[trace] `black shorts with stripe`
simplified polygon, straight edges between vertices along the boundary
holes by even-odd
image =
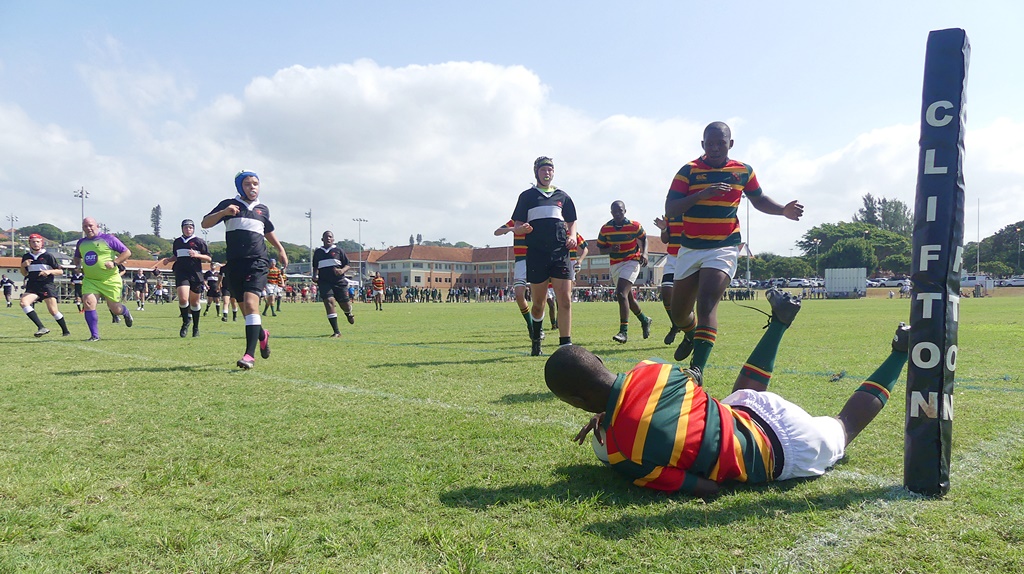
[[[322,300],[326,301],[329,297],[333,297],[337,301],[343,303],[347,302],[350,300],[348,288],[346,284],[342,282],[326,283],[317,282],[318,292]]]
[[[40,299],[57,298],[59,299],[59,295],[53,282],[47,282],[49,283],[35,284],[29,283],[25,289],[25,294],[36,294]]]
[[[247,291],[260,295],[266,288],[269,269],[269,260],[260,258],[255,259],[239,259],[230,261],[230,272],[227,277],[227,283],[230,294],[233,298],[242,298]]]
[[[181,271],[175,270],[174,274],[176,286],[188,285],[192,293],[201,293],[205,284],[205,279],[198,273],[193,270],[187,270]]]
[[[573,263],[569,255],[568,250],[565,246],[549,251],[541,251],[533,249],[528,250],[526,260],[526,278],[529,283],[534,284],[544,283],[552,279],[572,279]]]

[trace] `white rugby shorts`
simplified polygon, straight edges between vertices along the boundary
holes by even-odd
[[[774,393],[742,389],[731,394],[720,402],[733,406],[743,406],[758,414],[773,430],[782,446],[784,460],[782,472],[776,480],[820,476],[845,456],[846,437],[844,428],[838,419],[825,416],[814,417],[795,404]]]
[[[634,259],[625,261],[612,265],[610,270],[613,282],[616,283],[621,279],[625,280],[631,283],[635,284],[636,280],[639,275],[640,269],[640,262]]]
[[[673,274],[676,281],[686,278],[704,268],[718,269],[726,273],[731,280],[735,275],[737,268],[738,255],[740,250],[739,246],[728,246],[710,249],[689,249],[681,246],[677,254]]]

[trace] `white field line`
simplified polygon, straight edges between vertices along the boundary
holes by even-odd
[[[880,477],[843,469],[829,472],[819,479],[886,489],[880,500],[865,503],[842,514],[829,530],[807,534],[789,549],[761,559],[747,572],[825,572],[858,549],[870,533],[886,529],[887,525],[896,522],[909,522],[917,512],[924,497],[906,490],[901,484],[887,477]],[[353,395],[375,398],[423,407],[458,411],[474,416],[493,417],[529,425],[554,425],[574,432],[586,421],[571,422],[563,419],[539,418],[508,414],[503,411],[449,403],[432,399],[412,398],[377,390],[278,376],[255,371],[245,374],[268,381],[326,389]],[[951,470],[951,480],[955,489],[957,482],[971,481],[995,461],[1012,456],[1024,447],[1024,426],[1008,429],[1005,440],[980,443],[972,452],[956,453]],[[209,368],[209,365],[187,365],[171,358],[159,357],[144,358],[138,355],[121,353],[87,345],[72,345],[89,351],[121,358],[139,360],[182,367]]]
[[[796,542],[792,548],[763,559],[762,563],[749,572],[828,572],[855,552],[859,552],[862,543],[870,534],[886,530],[890,524],[897,522],[906,523],[912,520],[926,498],[904,489],[901,483],[844,470],[828,472],[821,480],[859,483],[888,488],[882,499],[865,503],[841,515],[829,530],[808,534]],[[1024,427],[1019,426],[1008,429],[1002,440],[980,443],[972,451],[955,453],[950,471],[951,488],[957,488],[957,484],[971,481],[1002,460],[1016,455],[1024,446]]]
[[[491,417],[507,421],[514,421],[530,425],[548,425],[559,426],[572,431],[578,431],[589,419],[573,422],[563,419],[530,417],[521,415],[511,415],[506,411],[489,409],[450,403],[428,398],[413,398],[374,389],[368,389],[338,384],[285,377],[264,373],[257,370],[244,373],[248,377],[257,377],[267,381],[332,390],[347,394],[376,398],[417,406],[463,412],[469,415]],[[128,360],[141,361],[150,364],[164,364],[177,367],[210,369],[209,364],[188,364],[174,358],[162,357],[145,357],[138,354],[129,354],[82,344],[67,343],[67,345],[95,354],[101,354]]]

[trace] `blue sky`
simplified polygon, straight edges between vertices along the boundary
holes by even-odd
[[[550,154],[556,161],[556,182],[574,197],[583,234],[593,238],[616,198],[626,201],[628,214],[652,230],[673,174],[684,163],[698,156],[701,130],[710,120],[730,121],[736,142],[732,157],[753,165],[766,193],[781,203],[798,198],[807,209],[800,223],[751,212],[747,234],[754,252],[798,253],[792,244],[816,224],[851,219],[866,192],[914,204],[924,51],[929,30],[964,27],[972,43],[965,167],[968,241],[1023,220],[1024,113],[1020,109],[1023,6],[1017,2],[783,2],[779,3],[605,2],[242,2],[86,3],[0,1],[0,195],[4,216],[16,214],[20,225],[48,221],[68,230],[79,226],[80,205],[71,192],[83,186],[90,192],[85,211],[116,231],[150,232],[149,212],[160,203],[167,238],[183,217],[198,219],[232,191],[232,177],[241,167],[261,173],[265,200],[283,241],[308,243],[307,210],[313,209],[313,237],[330,228],[338,238],[358,238],[354,217],[362,217],[361,241],[371,247],[406,243],[410,234],[483,246],[508,243],[490,233],[510,216],[517,193],[530,184],[533,157]]]

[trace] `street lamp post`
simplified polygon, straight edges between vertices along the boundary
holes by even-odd
[[[1016,230],[1017,236],[1018,249],[1017,266],[1017,270],[1019,274],[1021,271],[1021,240],[1020,242],[1021,236],[1021,228],[1017,226]]]
[[[863,232],[864,239],[866,243],[867,243],[869,248],[871,248],[871,246],[869,238],[870,234],[870,230],[865,229]],[[868,272],[869,276],[873,274],[876,270],[868,270]],[[873,253],[873,249],[872,247],[872,251]]]
[[[312,269],[313,255],[314,249],[312,241],[312,209],[305,212],[305,216],[309,219],[309,231],[310,265],[310,274],[312,277]]]
[[[361,223],[369,221],[363,218],[353,218],[353,222],[357,222],[357,230],[358,236],[357,238],[359,246],[359,253],[357,257],[358,263],[358,272],[360,289],[362,288],[363,282],[363,278],[362,261],[361,257],[362,253],[361,232]]]
[[[815,251],[814,264],[816,275],[818,272],[818,266],[819,246],[821,242],[820,238],[815,238],[813,241]]]
[[[750,250],[750,212],[749,210],[750,204],[749,200],[746,203],[746,224],[745,224],[747,236],[747,241],[745,246],[746,254],[746,272],[745,277],[747,290],[749,289],[751,280],[750,267],[750,261],[752,254]]]
[[[74,197],[81,199],[81,217],[84,221],[84,200],[89,197],[89,192],[82,187],[79,189],[73,191]],[[84,237],[84,231],[83,234]]]
[[[10,224],[10,229],[11,233],[10,237],[11,241],[11,256],[14,257],[15,255],[15,223],[19,221],[18,217],[12,213],[6,217],[6,218]]]

